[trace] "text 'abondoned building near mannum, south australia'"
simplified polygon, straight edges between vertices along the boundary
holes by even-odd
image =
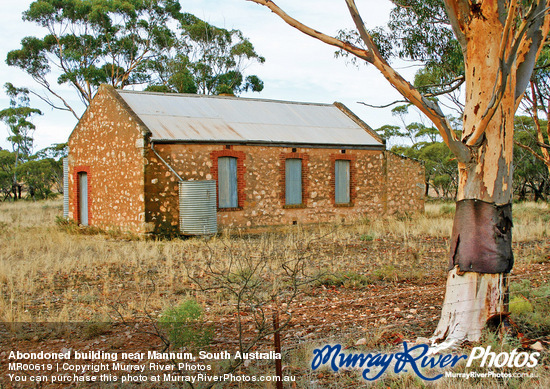
[[[422,211],[424,206],[424,167],[419,162],[398,156],[385,150],[385,145],[371,129],[342,104],[314,104],[232,97],[123,91],[103,84],[69,138],[69,156],[66,163],[65,215],[81,224],[138,233],[191,234],[215,233],[219,228],[243,228],[279,225],[352,221],[363,216]]]

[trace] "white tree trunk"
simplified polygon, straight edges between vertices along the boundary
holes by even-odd
[[[478,341],[488,321],[492,318],[501,319],[502,315],[506,315],[506,304],[505,297],[507,293],[507,274],[487,274],[472,272],[466,272],[461,275],[457,267],[449,271],[441,318],[432,338],[433,343],[438,343],[436,350],[452,347],[464,341]]]

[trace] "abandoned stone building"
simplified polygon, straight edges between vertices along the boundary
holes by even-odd
[[[67,167],[66,215],[81,224],[140,233],[185,234],[212,233],[223,227],[234,228],[353,220],[368,214],[423,211],[424,167],[418,162],[386,152],[384,143],[371,129],[342,104],[314,104],[230,97],[124,91],[103,84],[69,138],[69,154]]]

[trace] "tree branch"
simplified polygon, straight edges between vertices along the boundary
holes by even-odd
[[[445,6],[450,23],[454,33],[462,48],[464,53],[466,49],[466,34],[465,36],[466,25],[469,18],[470,6],[468,0],[444,0]]]
[[[451,85],[453,81],[454,82],[458,80],[459,82],[453,86],[447,89],[443,90],[439,92],[425,94],[424,96],[427,97],[433,97],[442,95],[450,93],[459,88],[463,84],[464,84],[465,80],[464,76],[461,77],[456,79],[447,84],[447,85]],[[425,87],[430,87],[428,86],[422,86]],[[446,84],[441,84],[444,85]]]
[[[44,97],[37,93],[31,90],[28,91],[49,105],[54,109],[71,112],[78,121],[80,118],[69,104],[58,94],[53,90],[47,82],[45,84],[41,82],[35,78],[36,81],[45,88],[53,95],[59,99],[64,104],[65,108],[58,106],[49,99]]]
[[[513,21],[517,15],[517,8],[514,0],[509,5],[508,14],[503,31],[503,35],[499,51],[501,62],[495,82],[492,96],[485,110],[477,127],[467,140],[466,144],[470,146],[474,145],[485,131],[490,121],[497,110],[500,102],[504,95],[506,89],[515,74],[515,110],[519,106],[539,53],[542,48],[542,34],[546,36],[550,27],[548,13],[542,19],[540,9],[542,3],[550,3],[550,0],[542,0],[533,4],[527,16],[510,42],[510,34],[515,28]],[[505,48],[509,48],[508,53]]]
[[[533,155],[533,156],[541,161],[547,165],[550,163],[550,161],[545,160],[543,156],[539,155],[537,152],[530,147],[519,142],[515,140],[514,139],[514,144],[523,149],[526,150]]]
[[[472,158],[470,150],[468,147],[458,140],[450,124],[438,105],[421,95],[419,91],[407,81],[396,71],[387,62],[380,54],[372,39],[367,31],[357,8],[354,0],[346,0],[350,13],[362,39],[373,56],[372,64],[377,68],[390,83],[395,88],[408,100],[425,114],[435,125],[441,134],[444,141],[455,155],[460,162],[469,162]]]
[[[366,29],[353,0],[346,0],[348,8],[362,39],[366,45],[368,50],[361,49],[351,44],[329,36],[311,28],[291,17],[270,0],[247,0],[267,7],[285,22],[303,33],[330,45],[340,48],[374,65],[391,84],[395,88],[411,103],[419,109],[433,122],[440,132],[444,141],[460,162],[469,162],[472,157],[470,149],[457,138],[450,124],[438,105],[426,98],[387,63],[380,53]]]
[[[368,107],[380,109],[381,108],[386,108],[399,103],[409,103],[409,101],[407,100],[397,100],[390,103],[383,105],[373,105],[363,102],[358,101],[357,103],[360,104],[364,105]]]
[[[537,59],[550,29],[550,14],[548,10],[550,7],[550,0],[538,0],[532,7],[525,22],[525,32],[520,41],[518,60],[519,63],[516,70],[516,89],[515,93],[516,99],[516,107],[518,107],[527,86],[531,77],[532,71],[527,72],[526,70],[530,70],[534,68]]]
[[[544,139],[540,121],[538,115],[538,102],[535,85],[534,81],[530,81],[531,93],[533,96],[533,117],[537,134],[537,138],[538,144],[544,144]],[[549,162],[546,163],[550,163],[550,156],[548,150],[541,146],[541,152],[545,160]]]
[[[306,34],[325,43],[342,49],[372,64],[373,57],[372,53],[363,49],[356,47],[348,42],[344,42],[335,38],[322,33],[307,26],[298,21],[287,14],[272,1],[270,0],[246,0],[267,7],[289,25]]]

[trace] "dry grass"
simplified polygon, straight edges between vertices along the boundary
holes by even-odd
[[[164,240],[126,239],[123,235],[68,233],[55,225],[55,218],[61,214],[61,201],[0,203],[0,322],[96,322],[115,321],[121,319],[136,321],[156,318],[168,307],[177,305],[185,296],[193,296],[205,306],[205,313],[211,321],[234,310],[224,292],[201,294],[196,281],[204,284],[212,280],[204,265],[210,261],[217,270],[227,270],[231,259],[247,257],[254,261],[269,261],[260,277],[265,277],[264,299],[268,297],[270,288],[284,289],[286,285],[276,283],[282,272],[281,261],[303,258],[304,274],[316,281],[310,285],[341,286],[351,289],[360,289],[376,283],[390,287],[394,281],[414,284],[443,284],[446,273],[448,239],[451,233],[455,205],[446,203],[428,203],[424,214],[362,219],[350,225],[330,225],[284,228],[259,235],[247,235],[228,232],[209,240],[200,238]],[[547,203],[522,203],[514,206],[514,245],[517,267],[549,262],[550,211]],[[301,388],[318,379],[305,365],[313,343],[306,343],[288,353],[292,367],[303,373]],[[376,383],[385,387],[424,387],[424,383],[402,376]],[[362,381],[353,374],[338,375],[333,387],[352,387]],[[458,381],[452,387],[461,387]]]
[[[419,279],[427,275],[444,278],[448,238],[452,227],[453,205],[445,203],[428,203],[424,215],[402,216],[362,220],[352,225],[324,225],[315,227],[283,229],[276,232],[253,236],[224,234],[207,242],[200,238],[184,240],[122,240],[103,234],[91,235],[66,233],[55,225],[55,218],[61,214],[61,203],[57,201],[36,202],[0,203],[0,319],[4,321],[80,321],[111,314],[115,305],[126,318],[144,315],[146,308],[157,313],[184,294],[195,294],[196,286],[188,277],[203,278],[206,258],[210,256],[219,263],[227,259],[229,248],[233,255],[250,255],[255,252],[297,253],[299,243],[310,242],[308,268],[309,274],[347,275],[348,279],[367,277],[382,280]],[[548,203],[523,203],[515,206],[514,238],[516,242],[545,242],[550,234]],[[537,261],[536,248],[529,248],[528,258]],[[119,301],[129,301],[121,307]]]

